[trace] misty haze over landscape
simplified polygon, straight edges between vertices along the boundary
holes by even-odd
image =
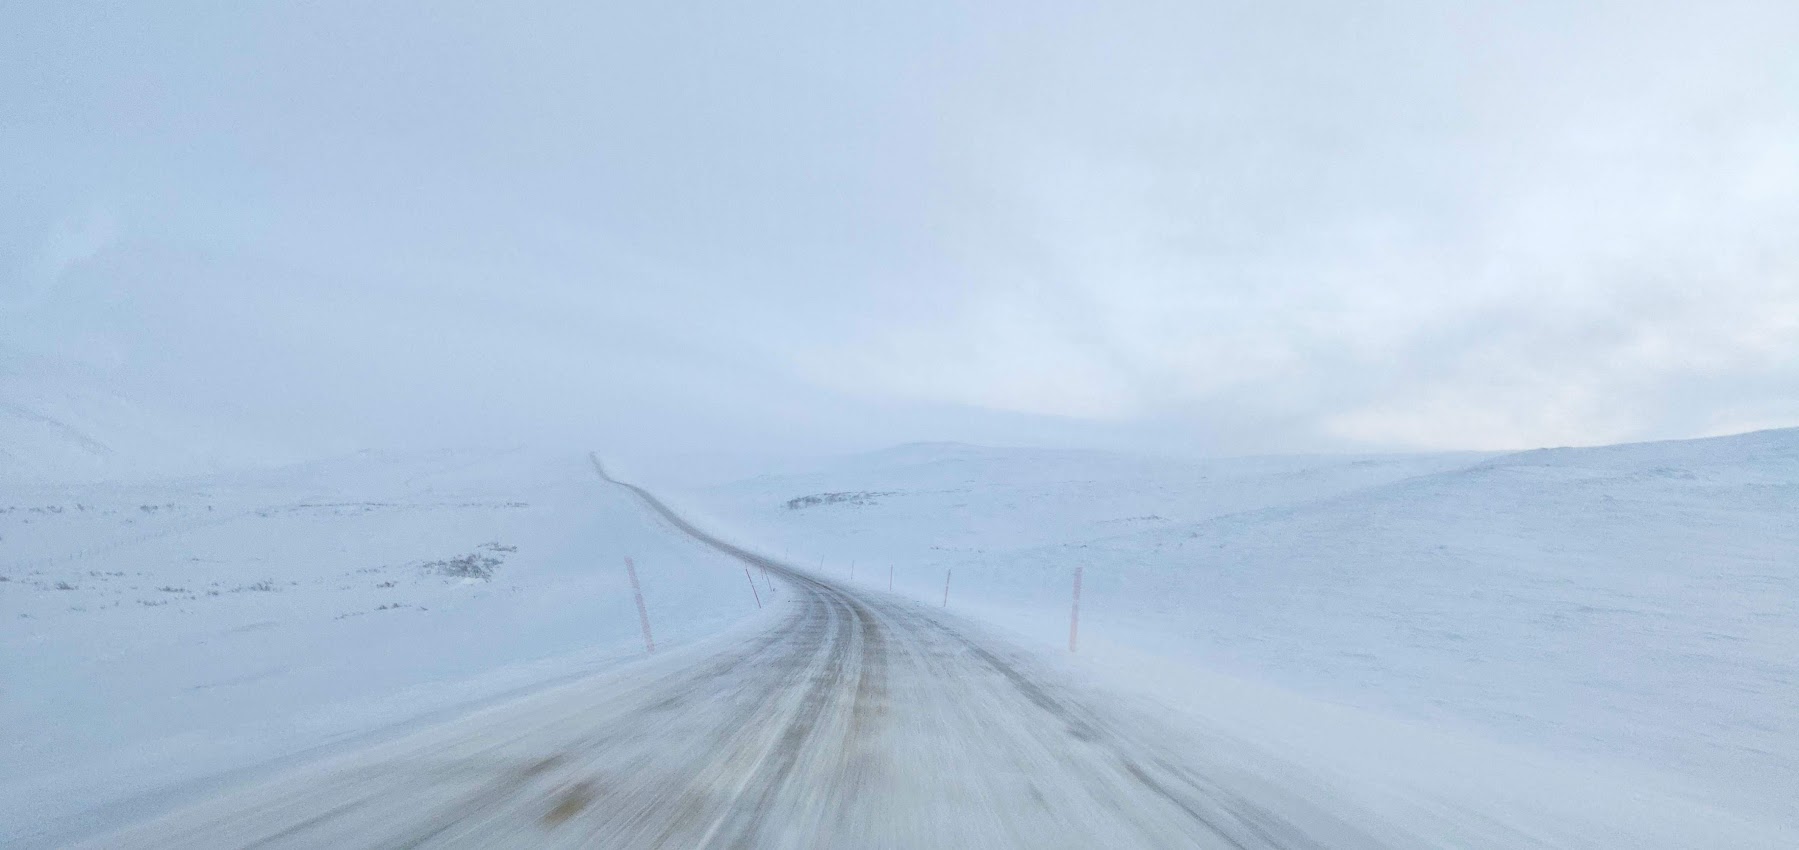
[[[585,4],[68,4],[25,1],[0,10],[0,718],[0,844],[9,847],[1799,847],[1799,35],[1799,6],[1789,2],[1042,3],[628,7]]]

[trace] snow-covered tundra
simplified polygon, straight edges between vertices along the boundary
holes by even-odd
[[[871,594],[899,593],[971,617],[996,626],[1050,663],[1214,741],[1213,754],[1270,783],[1286,777],[1419,836],[1462,846],[1796,846],[1799,831],[1799,430],[1706,440],[1501,454],[1171,460],[1102,453],[919,444],[676,495],[674,508],[727,538]],[[602,669],[617,679],[644,650],[623,558],[634,557],[659,644],[674,647],[785,609],[759,607],[739,563],[681,533],[574,453],[448,452],[426,455],[366,454],[269,470],[127,484],[0,483],[0,722],[13,731],[0,764],[0,843],[31,847],[96,833],[256,779]],[[1079,653],[1067,653],[1075,569],[1084,574]]]
[[[121,485],[0,484],[0,725],[9,730],[0,759],[0,844],[52,843],[146,815],[300,760],[360,745],[512,695],[642,657],[638,619],[622,558],[635,558],[658,642],[672,646],[758,612],[738,565],[653,522],[628,494],[599,479],[582,453],[446,452],[424,455],[366,454],[263,471]]]

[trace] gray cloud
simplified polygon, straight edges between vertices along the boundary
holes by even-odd
[[[879,11],[798,2],[745,8],[319,4],[22,6],[0,42],[0,155],[19,166],[0,178],[0,268],[20,269],[8,292],[39,278],[46,234],[105,202],[112,238],[57,262],[62,295],[0,312],[6,344],[60,354],[112,349],[121,388],[304,440],[344,445],[432,440],[606,440],[642,449],[852,447],[909,438],[1150,443],[1211,451],[1371,447],[1493,447],[1683,435],[1799,421],[1799,101],[1799,11],[1789,3],[1184,4],[915,4]]]

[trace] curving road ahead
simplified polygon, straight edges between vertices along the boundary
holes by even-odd
[[[582,847],[627,848],[780,847],[859,848],[1068,847],[1350,848],[1384,846],[1374,835],[1291,792],[1202,767],[1211,761],[1201,743],[1102,698],[951,616],[895,597],[844,587],[718,539],[694,527],[641,488],[619,482],[676,529],[776,577],[789,588],[785,617],[761,632],[677,651],[212,801],[104,839],[108,847]]]

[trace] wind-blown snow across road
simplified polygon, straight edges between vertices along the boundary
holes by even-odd
[[[694,527],[647,492],[621,481],[675,528],[783,581],[785,615],[763,631],[699,644],[191,808],[103,840],[108,847],[410,847],[419,846],[772,847],[1373,847],[1407,843],[1391,830],[1232,771],[1215,752],[1073,682],[953,617],[895,597],[845,587],[725,542]]]

